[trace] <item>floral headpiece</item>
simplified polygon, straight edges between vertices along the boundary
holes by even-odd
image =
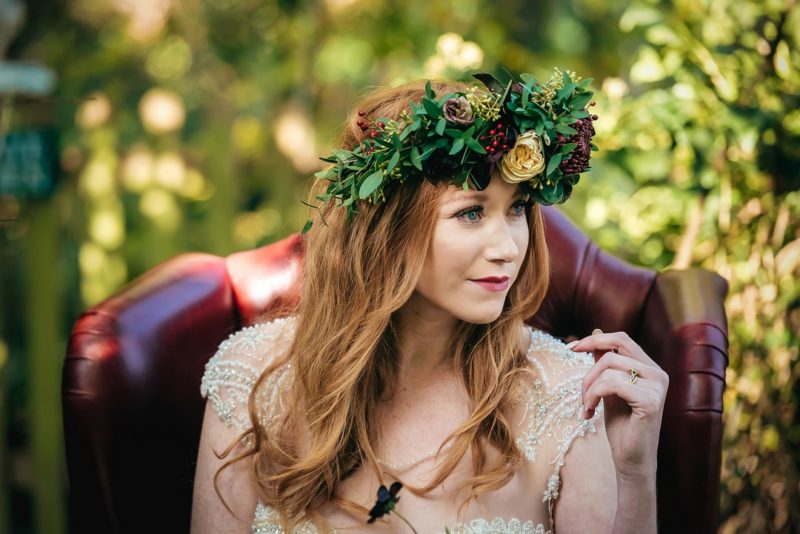
[[[325,202],[335,200],[335,207],[347,207],[347,223],[357,212],[356,199],[373,203],[384,201],[387,190],[398,184],[447,179],[468,191],[470,182],[478,191],[486,188],[496,168],[504,181],[518,184],[533,200],[543,205],[562,203],[569,198],[582,173],[589,170],[590,153],[598,148],[591,142],[595,132],[593,123],[598,117],[587,112],[593,93],[587,89],[592,79],[582,79],[569,71],[561,72],[557,67],[547,83],[541,83],[530,73],[520,74],[521,81],[510,80],[504,85],[488,73],[473,74],[489,91],[472,85],[463,92],[448,93],[437,98],[428,80],[422,101],[410,103],[410,110],[403,110],[397,120],[390,118],[363,119],[366,113],[360,110],[358,125],[366,134],[365,139],[351,149],[334,149],[331,155],[320,159],[334,165],[314,174],[318,178],[330,181],[327,192],[315,198]],[[305,234],[313,224],[308,219],[301,233]]]

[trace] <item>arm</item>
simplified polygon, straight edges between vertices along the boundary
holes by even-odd
[[[657,533],[656,514],[656,478],[655,474],[639,479],[626,479],[618,476],[617,485],[618,503],[614,525],[612,532],[617,533],[625,533],[632,532]]]
[[[533,432],[534,437],[548,437],[545,458],[555,466],[544,495],[550,509],[553,527],[556,532],[623,532],[656,533],[656,458],[661,415],[669,377],[628,338],[617,334],[593,335],[593,342],[614,343],[607,348],[619,347],[619,352],[604,353],[598,360],[590,351],[581,351],[578,345],[586,342],[590,350],[596,347],[584,340],[570,344],[573,352],[554,339],[545,336],[543,354],[532,360],[545,384],[551,384],[541,400],[532,402],[533,411],[551,415],[541,421],[551,426],[547,432]],[[629,384],[626,370],[633,366],[641,371],[641,379],[635,384]],[[634,354],[637,360],[623,354]]]
[[[597,433],[589,433],[574,442],[561,470],[562,483],[559,497],[556,501],[555,514],[556,533],[586,532],[610,532],[615,534],[632,533],[656,533],[656,487],[655,468],[651,477],[636,478],[623,476],[616,473],[602,416],[597,418]]]
[[[218,460],[213,451],[223,452],[238,435],[239,431],[225,424],[213,410],[211,404],[207,402],[205,411],[199,447],[194,486],[191,520],[191,534],[222,533],[237,533],[246,534],[251,532],[251,524],[257,503],[257,496],[253,485],[250,480],[250,458],[238,462],[226,468],[219,476],[219,489],[222,495],[237,517],[232,516],[225,507],[214,489],[213,477],[221,465],[242,452],[243,446],[239,443],[224,460]]]
[[[631,504],[620,498],[613,461],[601,414],[596,419],[596,432],[589,432],[574,441],[565,457],[564,464],[560,469],[561,485],[554,509],[555,529],[557,533],[611,532],[615,519],[615,511]]]
[[[293,322],[287,319],[277,319],[271,322],[245,328],[233,334],[220,345],[216,353],[208,362],[201,383],[201,395],[207,398],[200,440],[194,486],[191,526],[191,534],[250,532],[259,499],[251,476],[254,456],[233,463],[222,471],[218,479],[218,488],[225,502],[233,511],[234,516],[228,511],[214,488],[214,476],[221,466],[241,454],[252,442],[252,435],[239,442],[224,459],[220,460],[215,454],[224,452],[242,432],[251,426],[247,405],[253,386],[258,376],[267,366],[272,355],[276,355],[285,348],[286,340],[280,335],[284,326],[293,327]],[[262,402],[263,416],[267,422],[275,415],[276,409],[271,402]],[[263,386],[269,390],[276,388],[285,389],[281,378],[272,378]]]

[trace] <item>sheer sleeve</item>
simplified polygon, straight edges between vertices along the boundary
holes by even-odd
[[[531,346],[528,355],[536,374],[525,401],[524,429],[522,437],[517,439],[517,444],[530,462],[547,462],[547,481],[541,501],[547,504],[553,528],[553,509],[560,487],[560,468],[564,463],[565,457],[575,439],[583,436],[589,431],[596,432],[596,425],[603,424],[603,404],[602,399],[590,420],[583,419],[584,408],[581,395],[583,378],[595,362],[591,353],[572,351],[560,340],[540,330],[531,330]]]
[[[243,328],[233,333],[220,344],[216,352],[206,363],[200,390],[202,396],[208,400],[221,420],[240,433],[252,427],[248,409],[248,400],[257,379],[270,363],[287,349],[292,341],[296,316],[289,316]],[[266,424],[277,416],[283,400],[281,392],[286,390],[291,365],[287,364],[274,372],[264,386],[258,389],[256,403],[259,419]],[[245,443],[250,442],[250,435]]]

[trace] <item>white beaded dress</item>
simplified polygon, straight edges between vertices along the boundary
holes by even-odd
[[[530,489],[531,495],[540,494],[538,502],[547,504],[548,516],[538,521],[510,515],[476,518],[449,527],[451,534],[548,534],[554,532],[553,507],[559,493],[560,479],[559,472],[573,441],[589,432],[596,432],[596,424],[602,424],[603,404],[601,400],[592,419],[584,420],[581,394],[582,379],[594,363],[591,353],[569,351],[562,341],[545,332],[526,325],[532,339],[527,356],[538,376],[519,400],[524,408],[524,416],[517,422],[516,443],[529,463],[546,462],[546,467],[537,466],[539,477],[537,487]],[[201,395],[209,401],[221,420],[241,433],[250,427],[247,405],[249,395],[256,380],[274,356],[287,349],[292,339],[296,316],[289,316],[243,328],[229,336],[206,364],[201,386]],[[264,421],[268,423],[278,416],[284,407],[281,392],[287,390],[294,374],[290,363],[271,375],[268,384],[260,389],[257,405]],[[286,534],[277,522],[277,511],[259,502],[254,513],[252,533]],[[293,534],[319,534],[312,522],[308,521],[296,529]],[[540,449],[547,451],[548,457],[541,457]]]

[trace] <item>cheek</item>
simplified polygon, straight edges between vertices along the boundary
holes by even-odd
[[[520,263],[525,256],[529,245],[530,235],[530,231],[526,223],[523,223],[519,231],[514,234],[514,240],[520,253]]]
[[[445,284],[457,284],[463,280],[467,274],[470,265],[474,257],[475,240],[469,238],[456,227],[444,223],[440,223],[432,238],[431,244],[426,257],[420,281],[422,285],[430,286],[435,281],[436,286],[443,289]]]

